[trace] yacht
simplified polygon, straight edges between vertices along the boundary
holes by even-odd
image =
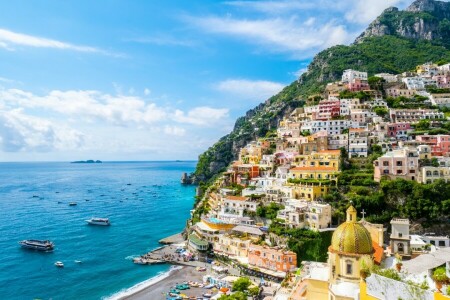
[[[89,224],[92,225],[109,226],[110,224],[109,219],[107,218],[92,218],[88,220],[85,221]]]
[[[75,206],[78,204],[75,202],[71,202],[70,201],[69,206]]]
[[[19,242],[19,244],[24,248],[32,249],[42,251],[53,251],[54,247],[54,245],[51,241],[45,240],[24,240]]]

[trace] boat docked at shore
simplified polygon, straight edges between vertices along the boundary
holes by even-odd
[[[48,252],[53,251],[54,247],[54,245],[51,241],[47,240],[23,240],[18,243],[22,246],[22,248],[32,249],[35,250]]]
[[[108,218],[95,218],[95,217],[85,221],[91,225],[108,226],[110,225],[110,222]]]

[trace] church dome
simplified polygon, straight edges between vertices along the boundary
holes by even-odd
[[[347,218],[346,222],[340,225],[333,234],[331,244],[331,250],[338,252],[348,253],[353,254],[372,254],[373,252],[372,241],[371,236],[367,229],[361,224],[356,222],[356,209],[351,205],[347,210]]]

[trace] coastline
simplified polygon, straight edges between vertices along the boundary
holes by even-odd
[[[123,289],[109,296],[104,297],[101,299],[108,300],[118,300],[129,299],[135,295],[163,281],[169,277],[169,276],[177,271],[181,270],[186,267],[178,266],[171,266],[169,270],[161,273],[146,280],[138,283],[128,288]]]
[[[195,267],[185,266],[172,266],[170,270],[135,285],[103,299],[108,300],[129,300],[166,299],[166,293],[177,284],[188,281],[192,281],[203,282],[203,276],[207,273],[198,272]],[[206,290],[199,288],[188,289],[182,292],[188,296],[201,296]]]

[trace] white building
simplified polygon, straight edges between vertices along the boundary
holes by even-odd
[[[367,157],[368,151],[368,136],[369,132],[367,130],[363,129],[350,129],[349,132],[349,141],[348,152],[349,158],[356,157]]]
[[[336,134],[332,135],[329,135],[328,138],[328,149],[331,150],[338,150],[343,147],[344,148],[347,150],[348,150],[348,135],[346,134]]]
[[[390,246],[392,254],[398,254],[401,256],[410,256],[410,244],[409,223],[409,219],[392,219],[390,223],[391,225]]]
[[[354,82],[354,80],[358,79],[360,80],[367,81],[368,77],[368,76],[367,72],[363,72],[357,71],[350,69],[348,69],[343,72],[342,79],[341,81],[344,83],[350,83]]]
[[[442,94],[431,94],[429,97],[430,100],[433,105],[441,107],[450,107],[450,94],[448,93],[444,93]]]
[[[379,73],[374,75],[376,77],[382,78],[388,83],[393,83],[398,81],[397,76],[392,74],[386,73]]]
[[[312,134],[323,130],[327,131],[328,135],[337,134],[341,134],[342,130],[350,128],[358,128],[359,126],[358,122],[355,122],[347,120],[325,120],[327,121],[319,120],[315,120],[313,121],[307,121],[302,124],[301,130],[309,130]]]
[[[422,77],[407,77],[402,79],[402,82],[404,82],[409,90],[421,90],[425,89],[425,85],[424,81]]]
[[[248,200],[250,199],[246,197],[236,196],[228,196],[222,200],[222,205],[221,209],[220,214],[224,216],[230,215],[242,217],[244,215],[244,211],[249,211],[256,212],[256,210],[258,206],[258,202]]]

